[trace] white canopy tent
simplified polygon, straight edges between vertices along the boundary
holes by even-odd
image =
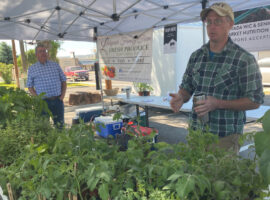
[[[221,1],[217,0],[0,0],[0,39],[33,40],[63,40],[86,41],[94,41],[94,31],[98,36],[120,34],[126,34],[130,32],[145,30],[152,28],[161,27],[168,24],[196,22],[200,20],[200,12],[203,7]],[[222,0],[232,6],[235,11],[247,9],[270,4],[270,0]]]

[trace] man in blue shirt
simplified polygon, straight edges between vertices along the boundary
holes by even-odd
[[[49,110],[52,112],[54,124],[58,126],[58,127],[62,127],[64,123],[64,107],[63,100],[65,96],[67,84],[66,83],[66,77],[63,72],[60,66],[56,63],[48,60],[48,56],[46,48],[42,44],[38,44],[35,49],[36,55],[38,62],[29,67],[28,72],[27,86],[30,93],[34,96],[36,96],[42,93],[45,93],[44,100],[47,102]]]

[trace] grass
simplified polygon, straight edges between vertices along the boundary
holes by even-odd
[[[67,87],[71,87],[82,86],[88,86],[91,84],[83,83],[69,83],[68,81],[67,86]]]
[[[88,84],[86,83],[74,83],[68,82],[67,85],[67,87],[71,87],[84,86],[90,86],[89,82]],[[10,88],[11,87],[16,87],[16,84],[14,83],[10,84],[6,84],[2,82],[0,82],[0,87],[6,87]],[[264,87],[264,94],[266,95],[270,95],[270,87]]]
[[[83,83],[67,83],[67,87],[71,87],[84,86],[89,86],[89,84]],[[4,82],[0,82],[0,87],[5,87],[9,88],[13,87],[14,88],[18,86],[14,83],[10,84],[5,84]]]
[[[12,83],[13,84],[6,84],[2,82],[0,83],[0,87],[5,87],[9,88],[13,87],[13,88],[17,87],[16,84]]]

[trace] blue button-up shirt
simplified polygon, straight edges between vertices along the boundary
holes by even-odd
[[[44,92],[46,97],[59,96],[61,95],[61,83],[66,81],[66,77],[63,72],[60,66],[56,63],[51,61],[47,61],[46,63],[42,64],[38,62],[29,67],[28,72],[27,87],[30,88],[35,88],[37,94],[39,95],[39,94]]]

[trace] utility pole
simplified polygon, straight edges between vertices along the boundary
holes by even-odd
[[[23,70],[23,73],[26,74],[27,72],[28,62],[26,58],[24,47],[24,43],[23,40],[19,40],[20,50],[21,54],[21,58]]]
[[[13,57],[13,61],[15,69],[15,73],[16,79],[17,87],[20,88],[19,77],[19,73],[17,63],[16,51],[15,42],[16,41],[12,40],[12,51],[13,55],[12,53]]]

